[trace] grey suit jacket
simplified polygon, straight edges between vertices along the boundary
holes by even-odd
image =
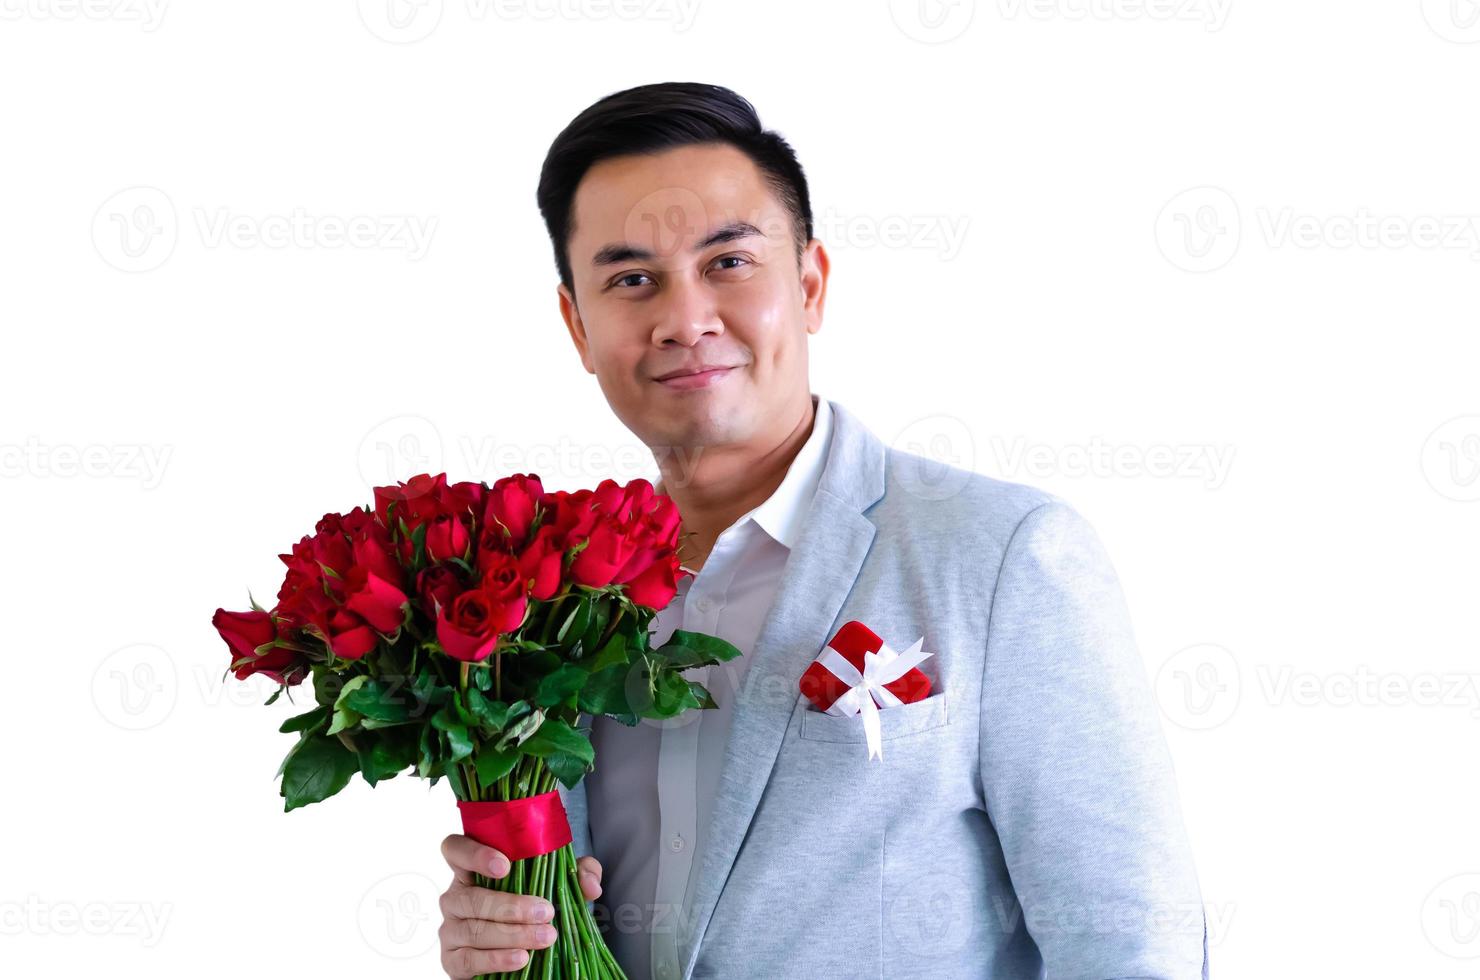
[[[682,952],[685,980],[868,978],[1107,980],[1111,978],[1207,978],[1207,936],[1199,886],[1176,792],[1174,770],[1116,574],[1094,530],[1078,512],[1053,493],[947,466],[888,446],[834,401],[835,427],[821,481],[754,649],[728,737],[707,851],[700,861]],[[823,715],[799,692],[798,678],[840,626],[853,618],[865,623],[899,651],[923,634],[932,693],[922,701],[881,709],[883,759],[869,759],[860,719]],[[584,783],[562,794],[573,826],[577,854],[591,853]]]

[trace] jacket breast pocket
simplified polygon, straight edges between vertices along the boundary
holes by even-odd
[[[918,701],[879,709],[880,733],[883,742],[940,727],[949,723],[947,704],[948,692],[942,691]],[[809,705],[802,712],[799,737],[805,740],[867,744],[862,718],[858,715],[845,717],[829,714]]]

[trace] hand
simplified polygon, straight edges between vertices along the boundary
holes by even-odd
[[[505,854],[458,833],[443,840],[442,853],[454,872],[453,882],[439,899],[444,921],[439,931],[442,967],[452,980],[468,980],[479,975],[522,969],[532,950],[548,946],[554,943],[557,931],[550,924],[554,909],[544,899],[480,887],[474,883],[474,872],[497,879],[507,876],[512,866]],[[593,856],[583,856],[576,861],[583,896],[590,902],[601,894],[602,866]]]

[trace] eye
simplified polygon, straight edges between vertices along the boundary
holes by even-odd
[[[622,276],[613,281],[612,285],[617,287],[628,288],[636,288],[644,283],[631,283],[630,280],[639,279],[646,279],[651,283],[651,279],[645,273],[633,272]]]
[[[751,263],[744,256],[736,255],[723,256],[716,260],[716,263],[720,263],[732,261],[742,263],[747,265]],[[722,267],[726,269],[735,269],[741,267],[736,265]]]

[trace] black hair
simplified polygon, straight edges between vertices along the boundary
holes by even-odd
[[[779,134],[763,129],[753,104],[730,89],[710,83],[666,82],[633,87],[604,97],[577,115],[553,141],[542,166],[536,199],[551,239],[561,282],[575,294],[568,250],[573,200],[580,181],[591,166],[607,158],[656,152],[688,145],[719,143],[734,145],[754,162],[791,219],[798,259],[813,235],[813,221],[806,178],[792,147]]]

